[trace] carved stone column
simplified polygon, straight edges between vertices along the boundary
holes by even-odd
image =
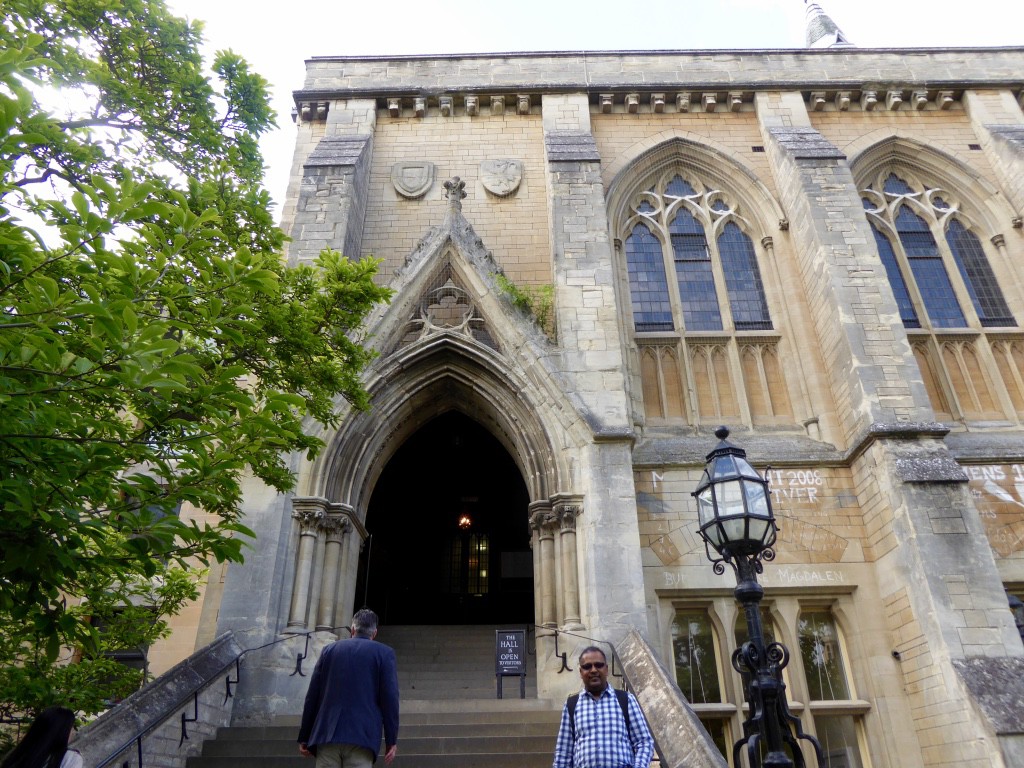
[[[318,534],[318,524],[326,516],[327,500],[313,497],[305,497],[292,499],[292,515],[300,526],[300,531],[296,563],[296,571],[290,604],[288,624],[289,628],[305,628],[307,624],[311,582]]]
[[[351,505],[340,503],[331,504],[330,512],[345,517],[348,527],[341,547],[339,573],[340,579],[336,592],[334,619],[335,626],[345,626],[349,624],[354,609],[353,604],[355,593],[359,554],[366,541],[366,531],[360,524]]]
[[[559,551],[562,573],[563,607],[564,605],[563,628],[567,630],[583,629],[580,619],[580,609],[577,554],[576,545],[576,518],[583,512],[582,497],[563,497],[554,501],[554,512],[559,525]]]
[[[533,531],[536,544],[535,551],[538,568],[538,582],[534,591],[539,595],[540,614],[539,621],[542,627],[554,629],[557,625],[557,617],[555,601],[555,572],[554,527],[556,521],[549,501],[538,501],[530,504],[530,524]]]
[[[326,537],[323,570],[323,578],[320,592],[316,626],[316,630],[333,630],[335,625],[337,596],[340,573],[340,564],[343,541],[350,527],[349,521],[344,517],[330,513],[319,524]]]

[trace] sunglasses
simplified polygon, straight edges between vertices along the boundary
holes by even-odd
[[[606,662],[593,662],[591,663],[585,663],[580,665],[581,669],[585,671],[590,671],[591,669],[595,669],[600,670],[606,667]]]

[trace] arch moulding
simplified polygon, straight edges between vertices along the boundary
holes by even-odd
[[[743,216],[756,224],[763,236],[777,229],[778,223],[786,219],[785,213],[769,189],[745,163],[729,148],[707,137],[683,131],[665,131],[634,144],[611,163],[604,174],[608,188],[608,204],[609,222],[618,227],[624,220],[625,210],[631,196],[645,179],[681,161],[697,170],[706,182],[713,185],[740,204]]]
[[[371,385],[372,407],[367,413],[349,413],[310,472],[306,493],[352,506],[358,519],[364,521],[371,492],[384,467],[404,441],[433,418],[457,410],[487,428],[509,453],[520,470],[532,502],[572,488],[571,468],[566,460],[566,439],[555,439],[546,425],[561,422],[555,413],[544,415],[551,407],[530,394],[535,391],[526,378],[509,369],[494,352],[457,335],[445,333],[406,347],[381,364]]]
[[[904,164],[928,176],[949,192],[957,195],[966,205],[966,210],[989,236],[1002,232],[1009,221],[1016,215],[1012,207],[998,189],[963,161],[934,147],[894,129],[880,129],[859,138],[845,148],[858,190],[881,166],[892,163]]]

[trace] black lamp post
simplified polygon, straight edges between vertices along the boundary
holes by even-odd
[[[819,767],[824,763],[821,747],[814,737],[803,732],[799,721],[788,709],[782,672],[789,661],[789,652],[780,642],[765,643],[759,610],[764,591],[757,581],[757,574],[763,571],[763,561],[773,560],[777,530],[767,481],[748,463],[744,450],[727,441],[729,430],[720,426],[715,433],[721,442],[707,455],[705,471],[693,495],[697,500],[699,528],[716,575],[724,573],[726,562],[735,570],[737,581],[735,597],[745,610],[749,639],[732,654],[732,667],[749,678],[746,694],[749,706],[749,717],[743,724],[744,736],[733,745],[734,764],[738,766],[742,747],[746,744],[749,766],[754,767],[802,768],[805,764],[797,739],[805,739],[813,745]],[[767,753],[762,763],[759,755],[762,744]],[[793,759],[784,750],[784,744],[789,745]]]

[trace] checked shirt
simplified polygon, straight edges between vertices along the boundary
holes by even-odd
[[[552,768],[648,768],[653,756],[654,743],[641,710],[634,696],[629,693],[628,704],[630,719],[628,732],[621,708],[611,687],[607,687],[597,699],[585,690],[581,691],[575,711],[575,742],[567,706],[563,708]]]

